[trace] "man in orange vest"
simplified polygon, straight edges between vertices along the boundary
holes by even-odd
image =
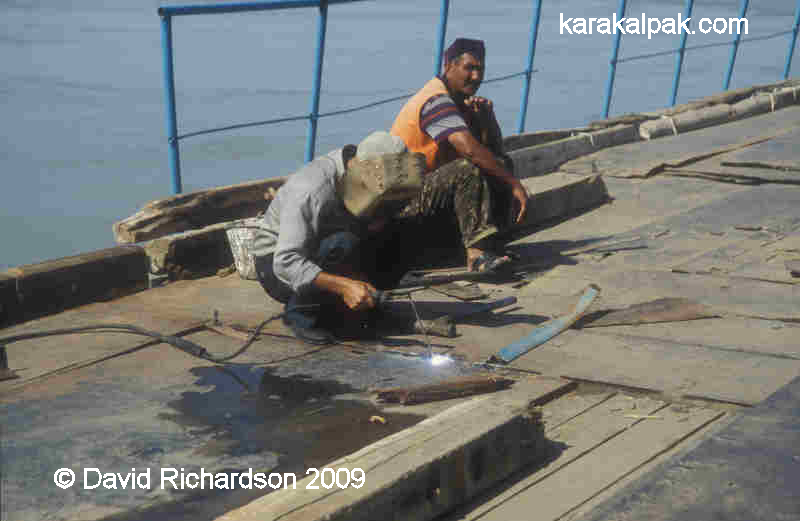
[[[446,50],[442,73],[432,79],[406,103],[394,121],[391,133],[402,138],[411,151],[426,155],[427,172],[424,178],[422,194],[403,211],[404,217],[426,218],[443,216],[447,219],[455,215],[455,220],[466,255],[467,267],[473,271],[493,270],[510,261],[508,256],[492,251],[493,236],[508,224],[509,213],[517,223],[524,221],[528,195],[520,181],[513,175],[511,159],[504,154],[500,129],[494,114],[491,101],[475,95],[484,76],[485,50],[483,41],[459,38]]]

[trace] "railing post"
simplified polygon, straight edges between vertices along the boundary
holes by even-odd
[[[683,32],[681,36],[680,47],[676,59],[674,76],[669,106],[674,106],[676,102],[680,79],[682,69],[682,65],[685,53],[685,49],[688,36],[687,32]],[[694,0],[687,0],[684,15],[684,19],[690,18],[692,16],[693,4]]]
[[[177,131],[177,124],[175,96],[171,16],[162,14],[161,18],[162,38],[162,48],[163,68],[165,87],[166,115],[167,134],[169,147],[169,157],[173,183],[173,193],[178,194],[182,192],[179,146]]]
[[[327,14],[328,0],[320,0],[318,26],[316,54],[311,103],[309,118],[309,123],[307,139],[305,151],[305,162],[309,162],[313,159],[315,152],[317,125],[323,65],[327,19]]]
[[[609,72],[607,81],[603,115],[604,119],[608,118],[613,91],[617,60],[621,38],[621,32],[616,32],[610,62]],[[626,4],[627,0],[620,0],[617,15],[617,21],[625,16]]]
[[[534,10],[532,16],[531,30],[529,41],[529,49],[527,67],[525,71],[525,77],[520,108],[517,133],[519,134],[523,133],[525,126],[530,87],[534,61],[536,44],[537,40],[541,9],[541,0],[534,0],[533,5]]]
[[[792,61],[795,46],[798,34],[798,30],[800,29],[800,0],[798,0],[795,16],[794,25],[792,34],[790,38],[790,44],[784,70],[784,74],[783,79],[788,79]]]
[[[441,5],[439,26],[438,29],[436,55],[434,67],[434,76],[439,75],[441,71],[446,34],[449,6],[449,0],[442,0]]]
[[[733,71],[738,49],[741,39],[741,35],[738,31],[733,42],[732,41],[732,46],[728,68],[724,82],[723,89],[728,91]],[[739,16],[740,19],[745,17],[749,6],[749,0],[742,0],[742,4]]]

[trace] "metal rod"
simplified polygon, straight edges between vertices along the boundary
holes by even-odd
[[[729,65],[727,71],[723,86],[723,90],[728,90],[732,76],[739,45],[741,40],[741,35],[738,31],[732,44],[732,47],[730,55]],[[740,11],[739,18],[745,18],[749,4],[749,0],[742,0],[742,5]]]
[[[167,6],[158,8],[158,14],[162,16],[180,16],[187,15],[228,13],[254,11],[273,10],[295,8],[320,7],[324,0],[275,0],[266,2],[244,2],[225,4],[189,5],[177,6]],[[326,0],[325,4],[340,4],[351,3],[364,0]]]
[[[177,122],[175,97],[172,35],[171,16],[161,16],[162,40],[162,53],[165,88],[166,116],[167,133],[169,149],[169,158],[172,176],[174,195],[182,192],[179,145],[177,134]]]
[[[531,78],[533,70],[533,66],[540,18],[542,0],[534,0],[530,35],[529,40],[529,48],[527,66],[524,72],[525,76],[523,88],[521,96],[520,112],[518,120],[517,131],[518,135],[524,132],[530,91]]]
[[[794,24],[791,37],[790,38],[790,44],[785,65],[783,78],[784,80],[788,79],[790,71],[795,45],[797,40],[798,32],[800,28],[800,0],[798,0],[795,16]]]
[[[621,31],[617,31],[615,35],[610,62],[606,90],[603,114],[604,119],[608,118],[613,91],[617,61],[621,38]],[[617,20],[623,18],[625,14],[627,0],[620,0],[617,15]]]
[[[446,34],[449,9],[449,0],[442,0],[441,5],[437,41],[436,55],[434,67],[434,76],[438,76],[441,72]]]
[[[682,68],[682,65],[685,53],[688,34],[687,32],[683,32],[681,36],[680,47],[676,56],[675,69],[669,106],[674,106],[676,102]],[[687,0],[684,15],[684,19],[688,19],[692,16],[692,12],[694,0]]]
[[[315,151],[316,137],[322,75],[323,67],[327,17],[327,0],[322,0],[319,7],[319,11],[316,54],[311,103],[308,132],[305,153],[305,162],[309,162],[313,159]]]

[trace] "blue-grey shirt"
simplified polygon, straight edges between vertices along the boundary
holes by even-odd
[[[253,243],[253,253],[257,256],[274,255],[273,268],[276,276],[299,294],[308,289],[322,269],[313,260],[323,239],[333,233],[341,231],[357,231],[359,227],[357,220],[346,209],[336,190],[337,181],[346,173],[341,148],[312,161],[290,176],[269,205]]]

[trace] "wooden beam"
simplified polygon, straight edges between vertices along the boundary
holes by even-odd
[[[213,224],[255,216],[266,208],[265,194],[281,186],[286,181],[285,177],[272,178],[194,192],[152,201],[135,214],[114,224],[113,229],[116,241],[123,244],[145,241],[176,233],[205,227]]]
[[[3,295],[10,292],[11,277],[16,297],[4,315],[13,320],[55,312],[90,302],[114,298],[147,288],[149,264],[144,249],[138,246],[129,245],[110,248],[38,263],[12,268],[5,273],[6,281],[0,280]]]

